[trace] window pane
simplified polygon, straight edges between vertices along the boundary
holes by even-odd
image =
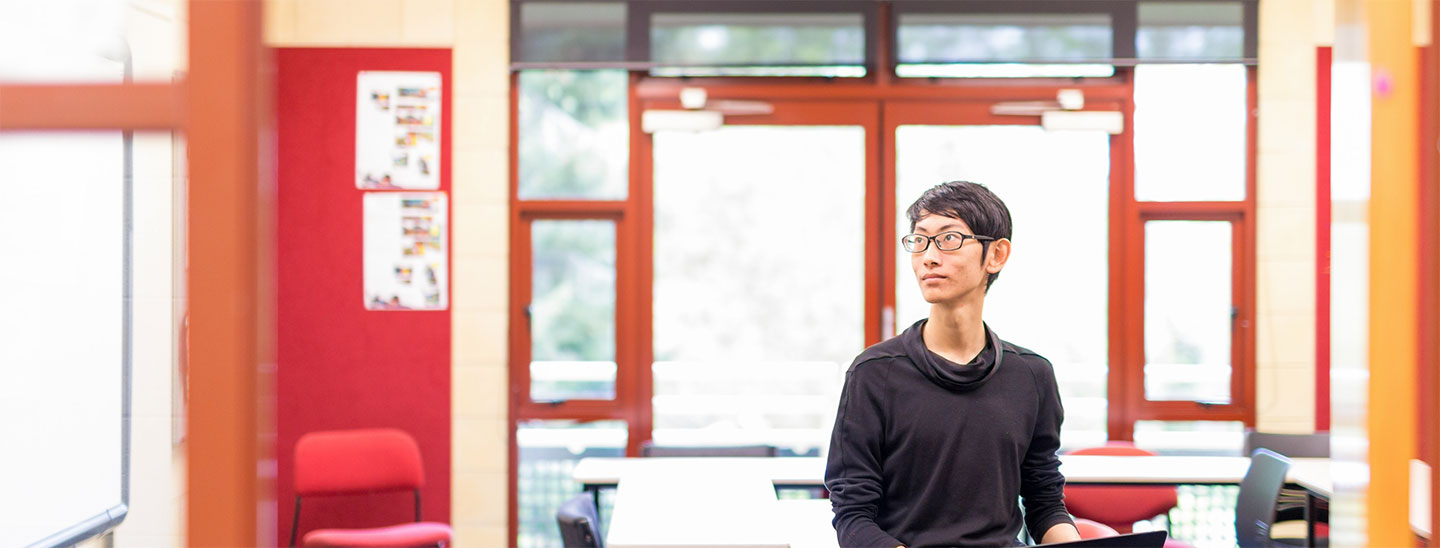
[[[864,18],[860,13],[758,14],[683,13],[656,13],[651,20],[651,56],[654,63],[671,68],[655,70],[655,74],[669,76],[727,74],[747,75],[834,76],[864,76],[865,40]],[[705,66],[705,72],[694,73],[682,67]]]
[[[901,64],[896,67],[896,75],[900,77],[944,78],[1020,78],[1065,77],[1079,78],[1088,77],[1108,77],[1114,75],[1115,69],[1113,65],[1107,64],[1074,63],[1064,64],[1005,63],[956,63],[952,64]]]
[[[524,199],[555,199],[559,198],[621,200],[627,196],[629,141],[627,98],[627,73],[622,70],[525,70],[519,74],[519,198]]]
[[[1194,455],[1235,456],[1243,454],[1245,423],[1237,421],[1156,421],[1142,420],[1135,423],[1134,434],[1136,446],[1161,454],[1170,455]]]
[[[701,133],[657,132],[654,137],[655,222],[654,231],[654,440],[663,445],[772,444],[789,453],[816,454],[825,448],[838,399],[838,374],[864,347],[865,133],[861,127],[795,127],[733,126]]]
[[[1150,401],[1192,401],[1226,403],[1231,401],[1230,391],[1232,368],[1231,338],[1233,301],[1232,288],[1232,225],[1226,221],[1150,221],[1145,224],[1145,396]]]
[[[530,310],[531,334],[531,400],[552,401],[574,399],[613,399],[615,375],[615,294],[616,277],[615,224],[610,221],[534,221],[531,226],[533,271]]]
[[[901,64],[920,63],[1008,62],[1013,63],[1100,60],[1109,60],[1112,55],[1112,34],[1109,14],[929,14],[907,13],[899,15],[898,44],[898,57]]]
[[[582,486],[572,480],[572,473],[577,461],[587,457],[623,457],[628,438],[627,424],[623,421],[600,421],[584,423],[558,420],[533,420],[519,422],[516,433],[518,486],[517,500],[519,527],[517,545],[523,548],[559,548],[563,545],[556,524],[556,511],[562,503],[582,491]],[[600,527],[601,538],[608,532],[608,521],[603,518]],[[601,515],[608,517],[613,513],[604,508]],[[609,501],[602,497],[602,505]]]
[[[617,2],[520,2],[520,51],[516,52],[515,59],[522,62],[585,62],[624,61],[626,52],[626,4]]]
[[[1247,74],[1244,65],[1140,65],[1135,68],[1134,96],[1135,195],[1141,201],[1236,201],[1245,200],[1247,173]]]
[[[1100,445],[1106,440],[1108,348],[1108,252],[1109,136],[1101,132],[1048,132],[1033,126],[910,126],[897,128],[897,234],[908,234],[911,227],[905,211],[925,190],[944,181],[967,180],[984,184],[1005,201],[1012,215],[1014,248],[1008,264],[989,292],[985,314],[988,324],[1003,338],[1036,351],[1053,362],[1067,415],[1061,443],[1066,448]],[[911,255],[897,244],[896,299],[896,332],[929,315],[929,306],[920,294],[911,265]],[[1065,283],[1056,283],[1056,275],[1062,275]]]
[[[1137,52],[1140,58],[1150,60],[1175,60],[1194,59],[1207,60],[1240,59],[1244,57],[1244,40],[1243,7],[1239,2],[1141,2],[1138,7],[1139,26],[1136,38]]]

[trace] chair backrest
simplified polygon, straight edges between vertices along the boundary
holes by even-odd
[[[1078,517],[1097,521],[1115,529],[1119,532],[1129,532],[1135,522],[1148,519],[1167,512],[1178,504],[1178,489],[1173,486],[1115,486],[1065,485],[1065,502],[1070,513]],[[1147,457],[1156,454],[1124,443],[1113,443],[1105,446],[1077,449],[1066,454],[1073,455],[1093,455]]]
[[[304,435],[297,441],[295,449],[294,484],[296,496],[331,495],[414,490],[423,486],[423,467],[418,445],[410,435],[401,430],[384,428],[310,432]]]
[[[778,453],[776,446],[766,445],[720,446],[655,446],[648,441],[642,444],[642,457],[776,457]]]
[[[1330,458],[1330,437],[1329,432],[1319,432],[1311,434],[1290,434],[1247,431],[1244,450],[1246,455],[1252,454],[1257,449],[1267,449],[1290,458]]]
[[[581,493],[564,502],[557,511],[557,521],[561,534],[564,548],[603,548],[603,543],[598,531],[598,513],[595,507],[592,497],[589,493]]]
[[[1252,453],[1250,466],[1241,483],[1236,506],[1235,530],[1238,544],[1243,548],[1271,546],[1270,529],[1274,519],[1277,500],[1290,466],[1290,460],[1272,451],[1265,449],[1257,449]]]

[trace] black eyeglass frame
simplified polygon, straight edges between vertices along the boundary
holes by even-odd
[[[972,239],[982,243],[997,240],[993,237],[968,234],[957,231],[945,231],[932,236],[927,236],[922,234],[914,233],[901,237],[901,244],[903,249],[913,254],[924,253],[932,243],[941,251],[955,251],[961,249],[966,241]],[[960,243],[953,248],[947,249],[940,244],[938,238],[948,235],[957,235],[961,236]],[[913,236],[923,238],[924,243],[918,250],[911,250],[906,240]]]

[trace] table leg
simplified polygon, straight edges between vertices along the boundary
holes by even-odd
[[[1307,531],[1306,546],[1313,548],[1317,546],[1316,531],[1316,523],[1318,515],[1318,499],[1316,495],[1306,490],[1306,497],[1305,516]]]
[[[601,517],[601,491],[603,486],[596,484],[586,484],[582,488],[590,493],[596,510],[596,516],[597,522],[595,525],[597,531],[599,530],[603,521]]]

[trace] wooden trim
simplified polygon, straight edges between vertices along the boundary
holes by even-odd
[[[0,84],[0,130],[100,130],[104,129],[169,130],[183,128],[186,114],[187,86],[183,81],[175,83],[87,84],[61,85]],[[207,108],[219,108],[211,99],[200,99]]]
[[[518,510],[518,445],[517,438],[518,422],[522,419],[519,412],[519,403],[523,397],[528,399],[528,323],[521,302],[528,302],[528,286],[523,288],[519,285],[522,278],[527,278],[530,267],[528,235],[518,234],[524,226],[518,205],[519,153],[519,114],[518,110],[519,73],[510,73],[508,129],[509,135],[508,160],[509,164],[508,193],[510,223],[508,248],[510,253],[508,268],[509,287],[508,334],[508,353],[507,398],[508,418],[506,427],[508,440],[507,485],[507,543],[517,543],[519,527]],[[522,368],[525,379],[516,378]],[[518,7],[511,12],[518,12]]]
[[[1246,187],[1243,218],[1235,233],[1240,237],[1236,241],[1237,252],[1233,282],[1237,288],[1236,299],[1238,310],[1238,334],[1235,340],[1239,343],[1233,364],[1240,369],[1243,385],[1236,387],[1231,395],[1238,395],[1246,417],[1244,424],[1253,429],[1256,423],[1257,395],[1257,344],[1256,340],[1257,278],[1258,260],[1257,256],[1258,134],[1258,67],[1250,65],[1247,69],[1247,108]],[[1255,21],[1255,3],[1247,4],[1249,21]],[[1250,31],[1253,26],[1247,26],[1247,37],[1258,34]]]
[[[671,78],[643,77],[637,84],[637,93],[642,100],[676,100],[682,87],[705,87],[710,99],[732,99],[743,98],[767,100],[806,99],[823,98],[827,100],[986,100],[993,101],[1056,100],[1055,91],[1062,88],[1083,90],[1088,102],[1129,100],[1129,84],[1121,78],[1085,79],[1078,82],[1071,79],[949,79],[895,78],[888,86],[880,87],[863,79],[849,80],[756,78]]]
[[[1331,359],[1330,348],[1331,216],[1330,129],[1332,46],[1316,47],[1316,155],[1316,234],[1315,357],[1315,431],[1330,431],[1330,373]]]
[[[1417,336],[1420,346],[1417,356],[1420,374],[1418,432],[1419,458],[1428,463],[1433,471],[1440,462],[1440,148],[1422,145],[1420,154],[1419,245],[1419,313]],[[1423,23],[1430,27],[1431,40],[1420,51],[1420,143],[1440,143],[1440,46],[1433,37],[1440,28],[1440,2],[1429,0],[1429,20]],[[1428,544],[1434,546],[1434,525],[1440,522],[1440,474],[1432,473],[1430,489],[1431,511],[1430,519],[1432,534]]]
[[[274,435],[274,424],[265,420],[273,411],[273,391],[261,370],[273,370],[273,300],[269,243],[263,238],[273,213],[271,172],[260,169],[270,151],[260,147],[261,123],[269,123],[267,65],[260,43],[261,5],[253,1],[189,1],[189,58],[206,60],[190,66],[187,141],[191,186],[189,196],[188,235],[191,364],[189,424],[187,486],[187,545],[200,547],[274,544],[273,532],[258,529],[257,517],[275,512],[271,478],[257,476],[257,468],[273,459],[273,448],[261,438]]]
[[[1368,364],[1370,374],[1367,421],[1370,480],[1366,506],[1367,542],[1375,546],[1406,546],[1413,540],[1407,523],[1409,494],[1408,462],[1416,453],[1415,433],[1417,428],[1415,400],[1418,266],[1417,261],[1418,133],[1418,51],[1411,41],[1411,2],[1369,2],[1365,4],[1369,62],[1375,83],[1389,81],[1388,87],[1377,83],[1371,87],[1371,195],[1368,218],[1370,223]]]
[[[1110,315],[1107,319],[1109,336],[1108,342],[1109,366],[1107,374],[1107,429],[1109,440],[1133,441],[1134,418],[1131,413],[1133,365],[1134,361],[1134,343],[1127,345],[1126,341],[1142,340],[1143,330],[1138,322],[1126,320],[1137,312],[1136,296],[1143,296],[1143,269],[1131,259],[1136,251],[1136,225],[1130,220],[1135,216],[1134,185],[1134,129],[1133,70],[1126,70],[1127,94],[1122,104],[1124,115],[1124,132],[1111,138],[1111,173],[1109,259],[1110,271],[1108,293]]]
[[[543,219],[570,219],[599,218],[619,220],[623,217],[628,204],[623,201],[546,200],[522,200],[516,199],[513,206],[524,220]]]
[[[635,361],[627,366],[633,382],[627,456],[640,456],[643,443],[651,439],[653,427],[653,372],[651,366],[654,361],[653,320],[654,211],[653,196],[653,135],[644,132],[641,123],[643,109],[638,87],[642,77],[639,73],[632,73],[629,82],[628,102],[630,119],[630,214],[636,221],[634,249],[636,295],[634,299],[636,306],[631,317],[640,328],[635,337],[636,344]]]
[[[1249,206],[1246,200],[1235,202],[1137,202],[1135,206],[1137,213],[1148,220],[1229,220],[1243,218]]]

